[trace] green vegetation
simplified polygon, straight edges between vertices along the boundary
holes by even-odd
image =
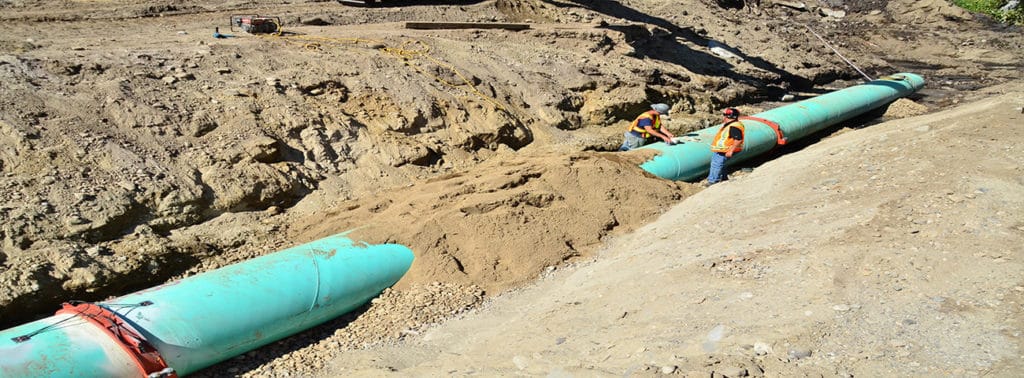
[[[953,0],[953,3],[969,11],[987,14],[1002,22],[1019,25],[1024,25],[1024,5],[1019,6],[1006,12],[1000,11],[1000,8],[1008,2],[1005,0]]]

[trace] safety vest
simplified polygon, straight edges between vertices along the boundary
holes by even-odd
[[[644,139],[650,137],[650,133],[644,128],[638,126],[639,121],[646,118],[648,119],[652,119],[652,129],[659,130],[661,126],[660,121],[660,117],[658,111],[650,110],[639,115],[631,124],[627,130],[637,132],[641,134]]]
[[[711,145],[711,150],[714,152],[727,152],[731,146],[736,145],[734,152],[738,152],[742,151],[742,147],[743,141],[734,139],[730,137],[729,129],[732,127],[736,127],[740,130],[741,134],[745,133],[745,129],[743,123],[737,120],[734,120],[725,122],[716,134]]]

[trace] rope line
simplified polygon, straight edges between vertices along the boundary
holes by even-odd
[[[55,329],[59,325],[69,320],[76,318],[76,316],[72,315],[66,318],[56,322],[24,335],[19,335],[10,339],[16,343],[20,343],[28,340],[37,335],[47,331],[51,329]]]
[[[12,341],[19,343],[26,341],[37,335],[47,331],[51,329],[55,329],[59,325],[77,317],[74,315],[71,316],[43,327],[27,334],[11,338]],[[131,308],[148,306],[154,303],[150,301],[143,301],[143,302],[131,304],[118,304],[114,303],[105,305],[111,307]],[[71,300],[67,303],[74,305],[89,303],[89,302],[77,300]],[[96,316],[96,314],[89,314],[82,312],[78,312],[78,314],[84,316],[92,318]]]
[[[804,24],[805,28],[809,31],[834,52],[845,62],[852,67],[869,81],[874,80],[841,54],[841,53],[830,44],[821,36],[811,29],[809,25]]]

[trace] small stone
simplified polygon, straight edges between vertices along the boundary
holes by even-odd
[[[673,374],[678,368],[677,366],[673,365],[666,365],[668,366],[664,366],[660,369],[661,373],[666,375]]]
[[[799,348],[797,349],[793,349],[788,352],[788,357],[792,360],[797,360],[809,357],[812,355],[812,350],[803,348]]]
[[[229,68],[226,67],[216,68],[215,72],[219,74],[225,74],[230,73],[233,71]]]
[[[838,18],[842,18],[846,16],[846,11],[837,9],[819,8],[819,12],[822,16],[829,17]]]
[[[840,312],[845,312],[850,310],[850,306],[843,304],[838,304],[836,305],[832,306],[833,310]]]
[[[794,9],[803,11],[807,9],[807,5],[802,2],[788,1],[775,1],[774,4],[776,4]]]
[[[756,342],[754,345],[754,351],[756,355],[760,356],[770,354],[772,351],[772,345],[762,342]]]
[[[90,256],[93,257],[99,256],[101,254],[102,248],[98,246],[93,246],[85,248],[85,252]]]

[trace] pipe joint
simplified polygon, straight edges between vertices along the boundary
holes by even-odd
[[[117,314],[100,305],[86,302],[77,302],[71,303],[64,303],[62,309],[57,311],[57,314],[67,314],[77,316],[98,327],[119,346],[134,362],[144,377],[177,378],[177,374],[167,364],[157,349],[152,346],[146,338],[128,324]],[[140,306],[147,306],[146,302],[142,302]]]

